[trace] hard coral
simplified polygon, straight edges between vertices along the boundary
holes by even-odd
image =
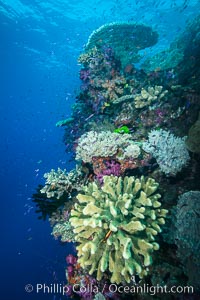
[[[152,103],[153,102],[157,100],[158,101],[164,97],[168,92],[167,90],[163,91],[162,92],[163,88],[162,86],[157,86],[157,85],[154,87],[149,87],[146,89],[142,88],[140,94],[136,94],[134,98],[135,106],[137,108],[142,108],[146,106],[150,106]]]
[[[72,227],[68,220],[64,220],[66,221],[61,221],[53,227],[52,235],[57,239],[59,237],[61,237],[61,241],[64,242],[74,242],[74,235],[72,229]]]
[[[188,162],[190,158],[187,150],[185,144],[185,137],[183,138],[177,137],[168,131],[160,129],[162,130],[153,130],[149,133],[147,142],[144,142],[142,147],[144,151],[153,155],[157,161],[158,164],[162,172],[163,172],[167,175],[176,175]]]
[[[123,134],[123,135],[106,131],[100,132],[90,131],[81,136],[78,142],[78,145],[76,149],[76,159],[79,160],[81,159],[85,162],[92,162],[92,158],[95,157],[104,157],[116,155],[119,150],[123,151],[124,148],[129,145],[131,141],[130,139],[130,135],[128,134]]]
[[[104,25],[100,27],[91,34],[86,45],[86,51],[94,47],[100,48],[104,45],[111,45],[115,52],[122,62],[123,66],[125,66],[131,62],[137,62],[139,59],[138,51],[145,48],[154,45],[157,41],[159,35],[149,27],[142,25],[143,24],[138,25],[134,23],[130,22],[115,22],[109,23]]]
[[[152,262],[152,252],[159,249],[159,245],[155,241],[155,237],[161,230],[160,225],[164,224],[167,210],[160,208],[161,204],[158,200],[161,196],[157,192],[158,185],[152,177],[146,180],[142,175],[141,179],[133,177],[126,177],[104,176],[104,183],[102,187],[97,186],[94,182],[84,187],[84,193],[79,193],[77,197],[78,201],[71,213],[70,223],[74,227],[75,239],[77,241],[78,261],[83,269],[88,269],[90,275],[97,271],[97,280],[101,280],[105,272],[109,271],[112,275],[110,281],[118,284],[125,281],[130,282],[131,275],[138,274],[141,278],[146,275],[148,271],[148,267]]]
[[[47,198],[57,197],[55,198],[59,199],[64,193],[69,194],[70,194],[74,188],[76,188],[80,189],[80,188],[82,184],[82,174],[80,169],[78,168],[71,170],[68,174],[65,169],[63,170],[62,171],[59,167],[57,171],[56,172],[53,168],[49,173],[44,173],[44,178],[46,179],[45,186],[39,191],[43,194],[46,194]]]

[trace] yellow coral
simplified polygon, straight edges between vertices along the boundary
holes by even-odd
[[[141,278],[147,274],[147,268],[152,262],[152,252],[160,247],[155,241],[155,236],[161,231],[160,227],[164,222],[167,210],[160,208],[161,204],[158,200],[161,196],[157,192],[158,185],[153,178],[146,179],[142,176],[141,178],[129,177],[124,178],[112,176],[104,176],[104,185],[100,188],[94,181],[84,188],[84,194],[80,193],[77,197],[78,201],[71,213],[70,223],[74,229],[75,239],[78,243],[77,249],[79,258],[78,261],[82,268],[89,270],[89,274],[97,273],[97,280],[101,280],[104,272],[108,271],[112,272],[111,281],[118,284],[123,281],[130,282],[131,275],[138,274]]]
[[[154,87],[148,87],[147,90],[143,88],[142,89],[140,94],[136,94],[135,98],[134,96],[135,107],[138,108],[143,108],[143,107],[151,105],[151,104],[153,101],[162,99],[166,94],[168,92],[167,90],[163,91],[162,92],[163,87],[161,86],[157,86],[157,85]]]

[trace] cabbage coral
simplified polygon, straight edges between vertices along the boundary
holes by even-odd
[[[88,270],[90,275],[97,271],[97,280],[101,280],[104,272],[111,272],[111,282],[118,284],[123,281],[130,282],[131,275],[138,274],[141,278],[146,275],[148,271],[148,267],[152,262],[152,254],[154,250],[158,250],[159,246],[155,241],[155,237],[161,230],[160,225],[164,224],[167,210],[160,208],[161,204],[158,200],[161,196],[157,192],[158,185],[152,177],[146,180],[142,175],[141,179],[133,177],[126,177],[104,176],[104,185],[100,187],[94,182],[84,187],[84,192],[77,195],[78,200],[71,212],[71,217],[69,221],[74,229],[75,239],[78,243],[77,249],[79,258],[78,261],[82,267]]]

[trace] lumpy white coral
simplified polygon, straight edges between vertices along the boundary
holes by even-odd
[[[185,141],[186,137],[181,138],[174,135],[168,131],[160,129],[162,130],[153,130],[149,133],[147,142],[144,142],[142,147],[144,151],[151,154],[156,160],[162,172],[163,172],[167,175],[176,175],[187,163],[190,157],[185,145]]]
[[[129,155],[134,158],[138,157],[140,150],[138,146],[134,144],[129,134],[120,134],[114,133],[107,131],[97,132],[93,131],[89,131],[81,136],[78,142],[78,145],[76,149],[76,160],[81,160],[85,162],[92,162],[92,157],[106,157],[116,155],[120,152],[119,159]]]
[[[126,148],[123,155],[123,158],[131,158],[129,157],[134,158],[132,159],[138,158],[139,154],[140,156],[141,151],[140,147],[138,145],[134,143],[130,143]]]
[[[43,194],[46,194],[47,198],[50,198],[54,197],[58,199],[60,199],[62,195],[66,192],[66,193],[70,193],[74,187],[75,188],[80,189],[82,185],[81,179],[82,175],[81,171],[77,166],[76,169],[72,170],[68,173],[67,174],[66,169],[62,170],[59,167],[57,171],[53,169],[49,172],[44,174],[45,182],[45,186],[39,191]]]

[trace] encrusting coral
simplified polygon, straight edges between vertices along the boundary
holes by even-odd
[[[156,192],[159,184],[151,178],[146,179],[142,176],[141,178],[129,177],[104,176],[104,183],[100,188],[95,182],[91,183],[84,187],[84,193],[77,194],[78,203],[75,204],[71,212],[71,216],[69,220],[73,228],[75,239],[78,244],[77,248],[79,260],[78,261],[83,269],[88,269],[90,275],[97,271],[97,280],[102,280],[104,272],[111,272],[111,282],[118,284],[125,281],[130,283],[131,275],[136,274],[141,278],[148,274],[148,267],[152,262],[152,254],[154,250],[158,250],[159,246],[155,241],[155,237],[161,230],[160,225],[164,224],[167,210],[161,208],[161,203],[157,200],[162,196]]]

